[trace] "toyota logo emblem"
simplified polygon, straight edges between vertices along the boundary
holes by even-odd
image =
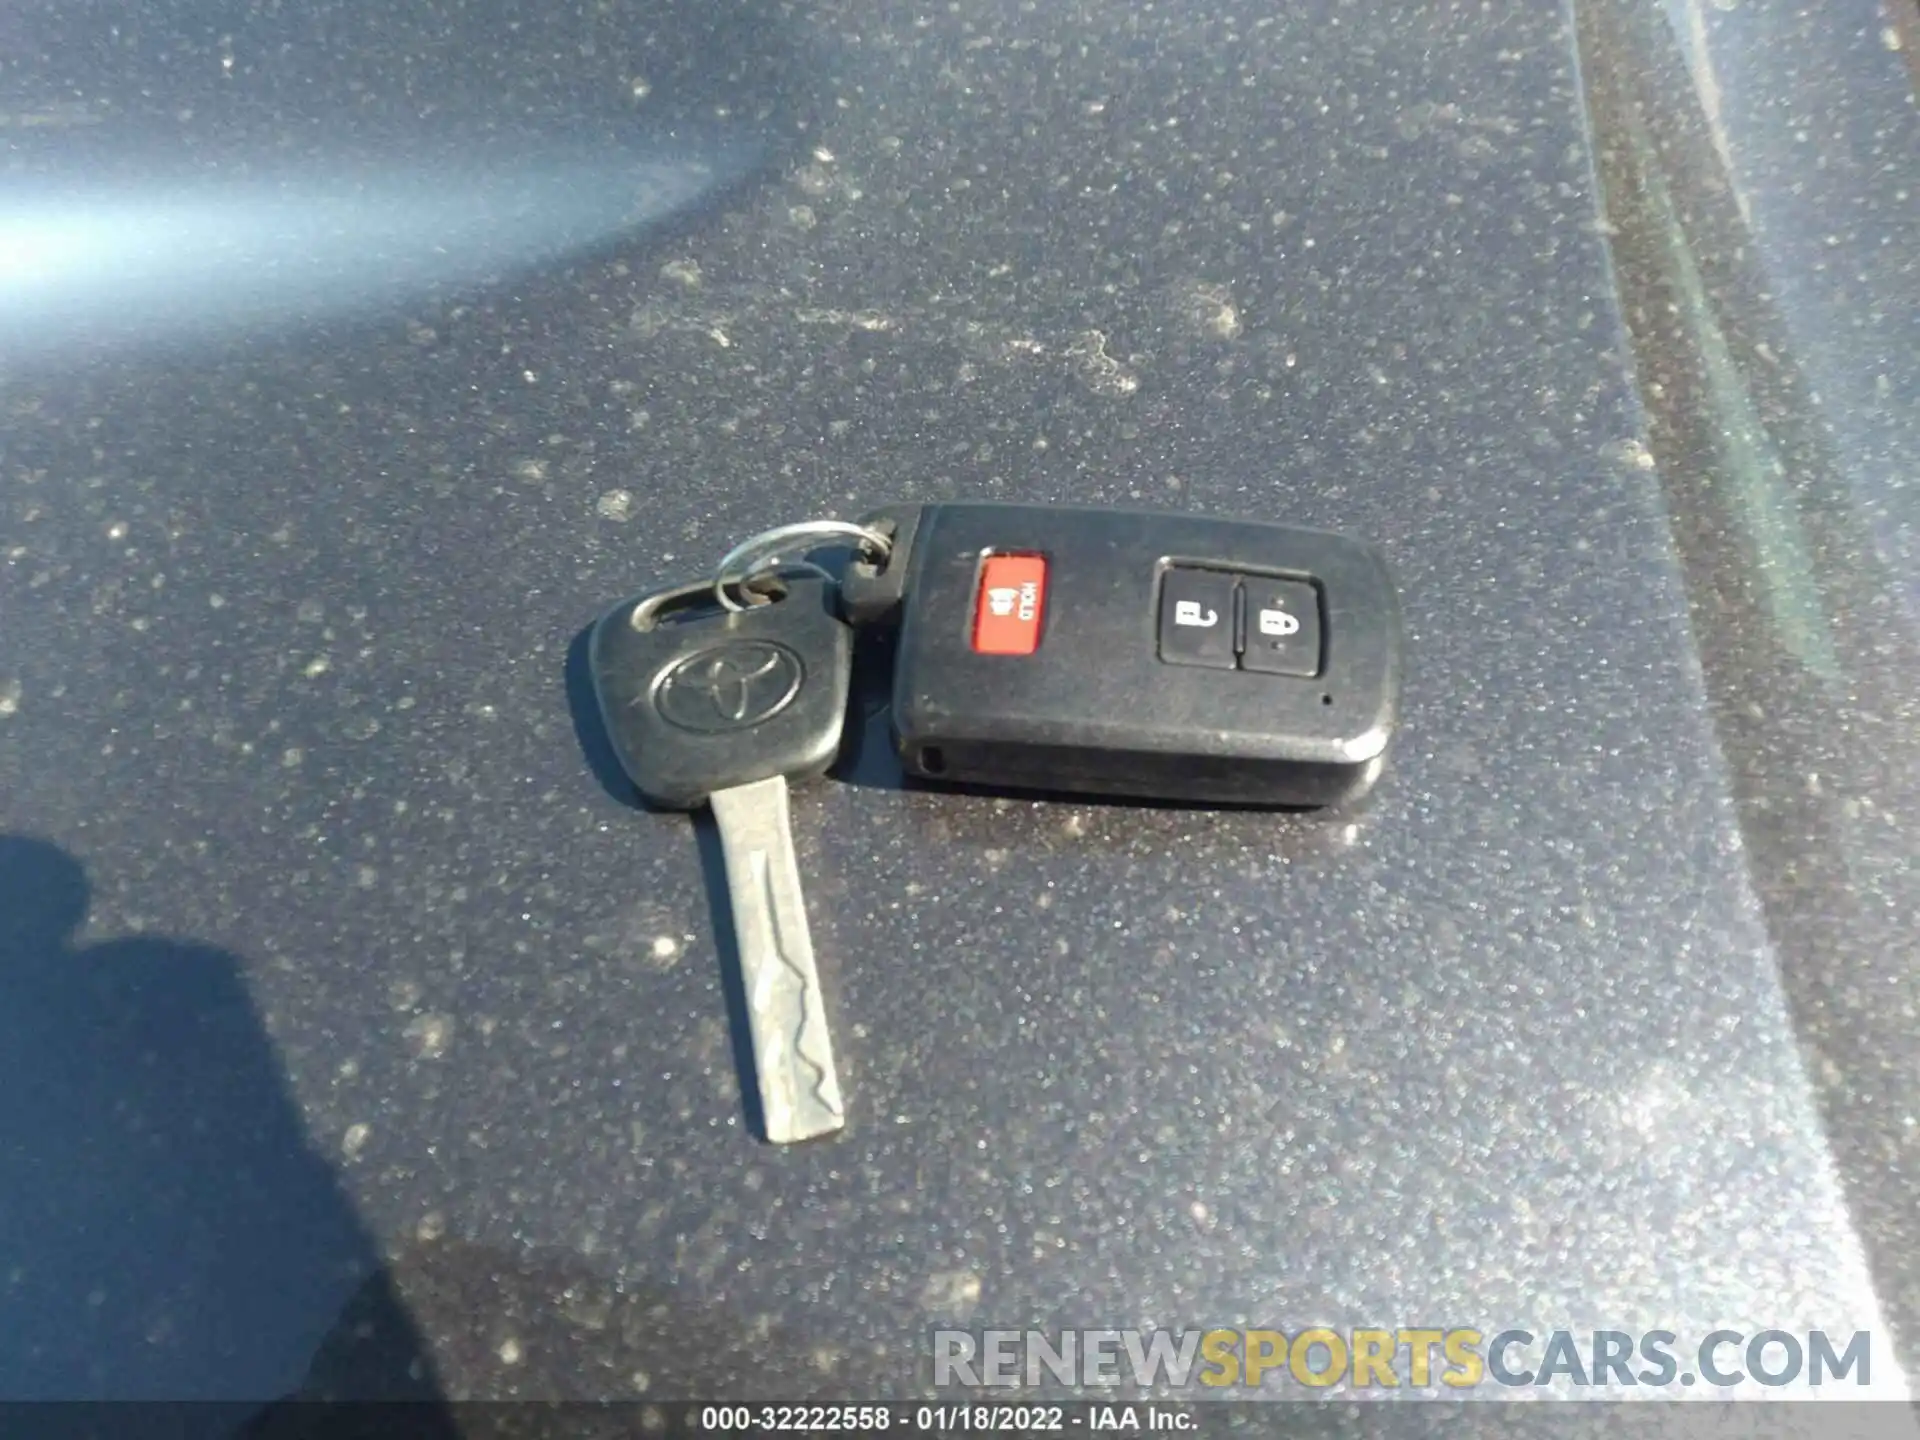
[[[736,640],[698,652],[679,661],[666,672],[654,695],[662,717],[681,728],[703,734],[749,729],[775,716],[790,703],[800,688],[804,672],[799,658],[786,647],[766,641]]]

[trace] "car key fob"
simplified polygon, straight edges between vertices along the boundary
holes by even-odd
[[[830,765],[840,742],[851,672],[852,634],[835,609],[830,580],[812,574],[797,578],[766,577],[745,608],[728,609],[714,581],[702,581],[623,602],[606,613],[592,630],[588,660],[609,739],[623,768],[641,792],[656,804],[688,808],[710,803],[720,835],[762,1119],[767,1139],[781,1145],[829,1134],[844,1125],[845,1111],[790,827],[788,781],[816,776]]]
[[[1206,802],[1311,807],[1350,802],[1368,791],[1382,771],[1396,717],[1401,668],[1399,608],[1390,576],[1377,550],[1347,537],[1277,524],[1157,512],[994,503],[890,507],[863,519],[894,541],[884,564],[856,563],[843,581],[843,606],[854,624],[898,627],[891,709],[895,745],[908,772],[935,779],[1008,787]]]

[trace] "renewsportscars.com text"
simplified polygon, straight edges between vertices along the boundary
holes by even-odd
[[[1032,1387],[1044,1384],[1257,1390],[1297,1386],[1316,1389],[1529,1387],[1617,1387],[1868,1386],[1871,1382],[1871,1333],[1714,1330],[1691,1342],[1670,1331],[1484,1331],[1466,1328],[1312,1328],[1289,1333],[1274,1329],[1014,1331],[935,1330],[932,1336],[935,1386]]]

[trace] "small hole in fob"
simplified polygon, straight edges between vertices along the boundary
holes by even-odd
[[[920,768],[929,775],[940,775],[945,773],[947,765],[943,750],[938,746],[923,747],[918,754]]]
[[[710,586],[701,586],[667,598],[649,608],[644,606],[635,610],[632,624],[639,630],[699,622],[716,618],[727,613]],[[733,588],[735,600],[751,608],[784,600],[788,592],[787,584],[776,575],[761,575]]]
[[[1331,706],[1334,702],[1334,697],[1329,693],[1323,693],[1320,698],[1321,702],[1324,706]]]

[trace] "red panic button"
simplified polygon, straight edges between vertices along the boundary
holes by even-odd
[[[988,556],[983,565],[975,603],[972,648],[982,654],[1027,655],[1037,650],[1044,610],[1047,567],[1045,558],[1038,555],[995,555]]]

